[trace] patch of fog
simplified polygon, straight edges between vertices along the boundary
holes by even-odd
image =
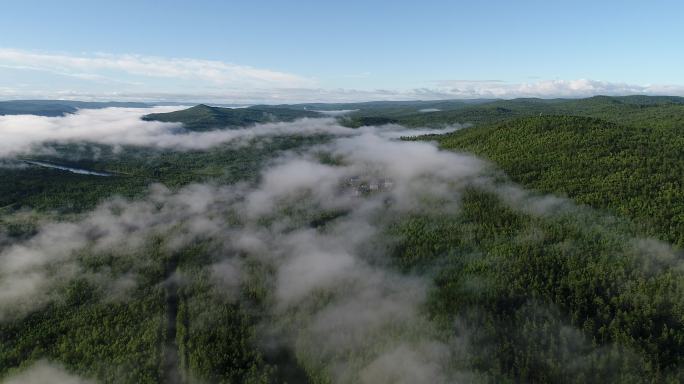
[[[182,131],[182,124],[140,120],[142,116],[149,113],[166,112],[182,109],[178,107],[157,107],[144,109],[132,108],[113,108],[81,110],[76,113],[61,117],[47,117],[31,115],[0,116],[0,158],[41,150],[41,145],[49,142],[72,143],[89,142],[114,146],[130,145],[187,150],[207,149],[224,143],[251,139],[257,137],[280,135],[314,135],[323,133],[336,134],[348,134],[350,130],[339,125],[332,118],[322,119],[305,119],[292,123],[270,123],[242,129],[220,130],[205,132],[190,132]]]
[[[218,104],[204,103],[206,105],[213,107],[223,108],[236,109],[244,109],[253,106],[253,104],[235,105]]]
[[[286,122],[262,124],[250,128],[218,130],[206,132],[189,132],[182,130],[182,124],[140,120],[142,116],[149,113],[168,112],[183,108],[166,106],[150,108],[113,108],[80,110],[76,113],[60,117],[47,117],[31,115],[0,116],[0,158],[14,156],[20,154],[45,151],[41,145],[51,142],[66,143],[79,143],[88,142],[115,146],[126,145],[143,146],[181,150],[200,150],[231,142],[246,142],[254,138],[281,135],[315,135],[319,134],[342,135],[354,135],[354,130],[342,126],[333,118],[313,118],[303,119],[293,122]],[[396,137],[415,134],[396,125],[382,129],[382,135]]]
[[[15,160],[5,159],[0,158],[0,169],[24,169],[28,167],[29,165],[24,162]]]
[[[361,132],[371,131],[376,133],[377,135],[387,139],[397,139],[403,137],[409,137],[427,135],[444,134],[451,133],[464,128],[468,128],[471,124],[453,124],[440,128],[406,128],[400,125],[394,124],[388,124],[380,126],[366,126],[358,128]]]
[[[327,116],[338,117],[336,116],[341,116],[354,112],[358,111],[358,109],[351,109],[349,110],[314,110],[312,111],[317,112]]]
[[[171,133],[179,128],[178,124],[141,121],[140,117],[149,113],[171,112],[183,108],[178,106],[149,108],[120,108],[86,109],[80,110],[76,113],[58,117],[48,117],[29,115],[0,116],[0,158],[29,152],[36,147],[46,142],[59,142],[66,143],[87,141],[105,144],[136,144],[145,145],[145,141],[150,143],[153,137]]]
[[[419,112],[423,113],[436,112],[441,111],[441,109],[433,108],[426,108],[424,109],[420,109]]]
[[[392,218],[409,213],[458,213],[464,189],[474,186],[493,190],[512,208],[536,215],[551,215],[574,206],[567,200],[534,194],[492,177],[488,164],[473,156],[440,150],[432,143],[394,140],[416,132],[396,125],[350,129],[339,126],[334,119],[305,119],[293,123],[263,124],[250,129],[225,132],[236,136],[177,135],[196,139],[195,147],[211,146],[211,139],[237,140],[259,132],[263,135],[325,133],[339,136],[330,142],[312,147],[308,152],[284,154],[263,171],[258,185],[191,185],[174,192],[161,185],[152,186],[147,197],[140,200],[111,199],[75,222],[45,222],[32,239],[0,248],[0,319],[35,310],[51,300],[51,293],[59,283],[85,273],[73,254],[84,247],[98,253],[115,249],[118,254],[139,250],[151,234],[168,234],[167,250],[176,250],[201,239],[213,239],[220,244],[221,260],[207,267],[213,284],[228,297],[237,300],[242,284],[250,284],[243,263],[247,261],[266,264],[272,272],[272,304],[260,332],[291,348],[310,372],[326,372],[333,382],[391,383],[472,381],[472,373],[451,363],[466,360],[467,340],[444,337],[426,317],[423,310],[432,277],[404,274],[392,268],[382,234]],[[655,251],[659,263],[674,261],[670,246],[653,246],[651,242],[638,241],[636,251],[645,255]],[[111,290],[130,289],[136,276],[92,276]],[[360,195],[351,180],[380,180],[391,180],[386,188],[369,189]],[[344,212],[319,227],[310,226],[313,219],[329,212]],[[152,130],[153,134],[132,137],[143,142],[164,137],[163,131]],[[334,165],[320,163],[318,153],[328,153],[340,161]]]
[[[88,275],[73,255],[86,248],[95,253],[116,250],[117,254],[133,253],[142,248],[150,234],[169,233],[168,249],[177,249],[201,238],[213,238],[222,242],[225,255],[239,254],[274,268],[272,321],[262,326],[279,332],[312,369],[320,371],[333,367],[331,373],[335,382],[355,382],[364,374],[366,382],[391,373],[387,370],[393,360],[406,365],[411,358],[418,376],[449,381],[451,369],[445,364],[448,354],[437,360],[424,358],[425,353],[438,354],[451,349],[421,312],[430,283],[429,279],[404,275],[375,262],[387,257],[381,249],[369,256],[360,250],[370,247],[381,234],[385,216],[424,208],[422,201],[448,198],[471,178],[481,174],[484,163],[472,157],[439,150],[431,143],[394,141],[388,127],[353,130],[341,127],[333,119],[318,119],[286,124],[256,126],[253,131],[288,132],[317,131],[343,135],[327,144],[319,145],[302,154],[288,153],[264,171],[257,187],[195,185],[173,192],[161,186],[154,186],[145,199],[134,201],[114,199],[104,203],[77,222],[45,222],[32,239],[4,247],[0,252],[0,318],[12,318],[39,308],[53,299],[56,286],[74,277]],[[228,258],[209,267],[213,282],[231,297],[236,297],[243,277],[240,259]],[[343,186],[345,181],[360,175],[392,179],[392,187],[359,197]],[[313,229],[301,216],[340,210],[347,213],[325,225],[325,230]],[[134,276],[93,276],[92,280],[105,284],[108,290],[129,289]],[[343,160],[336,166],[319,163],[316,155],[322,151]],[[319,305],[317,297],[327,296],[327,305]],[[226,221],[226,217],[239,217],[239,224]],[[453,206],[447,205],[441,209],[456,209],[455,200]]]
[[[6,384],[90,384],[95,382],[70,373],[59,365],[48,362],[44,360],[40,360],[19,373],[10,376],[2,382]]]

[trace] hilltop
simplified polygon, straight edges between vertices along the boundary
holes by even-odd
[[[202,104],[183,110],[166,113],[159,113],[144,115],[143,120],[150,121],[173,122],[182,123],[187,130],[199,132],[225,128],[241,128],[260,123],[284,121],[292,121],[296,119],[308,117],[321,117],[321,114],[312,111],[298,110],[283,108],[270,108],[265,106],[244,108],[230,108],[214,107]]]

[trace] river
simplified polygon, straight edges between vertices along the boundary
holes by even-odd
[[[26,163],[33,165],[44,167],[57,169],[66,171],[78,174],[91,175],[107,177],[110,176],[114,176],[111,173],[101,172],[84,169],[76,168],[55,164],[40,161],[22,160]]]

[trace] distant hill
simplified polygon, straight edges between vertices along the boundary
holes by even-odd
[[[27,114],[51,117],[62,116],[67,114],[74,113],[79,109],[98,109],[112,107],[141,108],[151,107],[148,103],[125,102],[89,102],[61,100],[12,100],[10,101],[0,101],[0,115],[14,115]]]
[[[158,114],[149,115],[148,120],[183,122],[188,129],[203,130],[221,127],[240,127],[268,121],[289,121],[303,117],[320,117],[319,112],[347,111],[340,119],[343,124],[353,127],[381,122],[394,123],[410,126],[442,126],[457,123],[486,124],[518,117],[545,115],[569,115],[595,117],[623,124],[655,124],[672,126],[684,123],[684,97],[632,95],[619,97],[599,96],[581,99],[553,99],[523,98],[507,100],[493,99],[382,101],[347,103],[313,103],[270,105],[257,105],[246,108],[234,108],[212,107],[201,104],[190,109],[188,113],[174,112],[170,115]],[[0,115],[23,114],[32,114],[44,116],[63,116],[79,109],[115,107],[148,107],[154,105],[174,105],[172,103],[89,102],[60,100],[15,100],[0,102]]]
[[[597,96],[581,99],[554,99],[522,98],[506,100],[498,99],[432,100],[404,101],[378,101],[354,103],[312,103],[275,105],[268,108],[282,108],[321,111],[331,111],[340,110],[349,111],[343,119],[351,126],[357,126],[383,119],[409,126],[431,125],[435,126],[459,123],[489,123],[519,117],[543,114],[588,116],[626,121],[641,120],[652,120],[654,112],[663,111],[667,114],[681,114],[684,110],[684,98],[673,96],[656,96],[633,95],[629,96]]]
[[[476,104],[465,105],[460,108],[423,113],[406,114],[401,116],[386,114],[379,111],[371,116],[394,117],[397,123],[408,126],[441,126],[458,123],[485,124],[527,116],[552,115],[566,115],[594,117],[622,124],[633,125],[654,125],[674,127],[684,125],[684,98],[667,96],[647,96],[635,95],[619,97],[598,96],[582,99],[547,99],[525,98],[506,100],[499,100]],[[369,113],[348,115],[350,119],[368,117]]]
[[[377,101],[346,103],[314,103],[292,104],[286,104],[267,106],[273,108],[279,108],[313,110],[327,111],[338,110],[357,110],[361,111],[382,110],[402,110],[407,112],[416,111],[423,109],[441,109],[445,110],[458,108],[469,105],[485,103],[495,101],[492,99],[466,99],[462,100],[420,100],[398,101]]]
[[[367,125],[373,125],[393,123],[398,123],[397,119],[432,112],[454,111],[497,101],[490,99],[471,99],[467,100],[428,100],[406,101],[377,101],[353,103],[321,103],[289,104],[270,106],[270,108],[282,108],[325,112],[340,111],[348,111],[339,118],[343,124],[350,127],[357,127]]]
[[[684,124],[684,98],[675,96],[657,96],[632,95],[628,96],[597,96],[581,99],[560,99],[521,98],[508,100],[496,99],[445,100],[406,101],[380,101],[353,103],[312,103],[275,105],[268,108],[281,108],[314,111],[348,111],[339,118],[343,124],[352,127],[388,123],[395,123],[411,127],[426,126],[437,127],[459,123],[486,124],[527,116],[552,115],[566,115],[594,117],[623,124],[667,125],[671,127]]]
[[[165,113],[159,113],[144,115],[143,120],[150,121],[173,122],[183,123],[184,127],[191,131],[206,131],[225,128],[240,128],[259,123],[286,121],[292,121],[296,119],[308,117],[322,117],[320,113],[311,111],[282,108],[276,108],[264,106],[244,108],[229,108],[213,107],[201,104],[184,110]]]
[[[561,194],[597,208],[606,209],[648,225],[650,234],[684,247],[684,183],[684,158],[681,153],[684,146],[684,123],[673,127],[669,124],[623,125],[595,118],[572,116],[537,116],[519,118],[503,122],[464,129],[438,138],[444,148],[471,152],[489,159],[500,167],[517,182],[543,192]],[[579,104],[587,101],[579,100]]]
[[[526,116],[553,115],[566,115],[595,117],[623,124],[651,124],[674,126],[684,124],[684,98],[675,96],[659,96],[631,95],[629,96],[597,96],[581,99],[561,99],[520,98],[507,100],[495,99],[389,101],[379,101],[348,103],[318,103],[286,104],[269,106],[261,105],[251,108],[283,109],[326,112],[339,111],[347,112],[338,117],[341,123],[350,127],[394,123],[412,127],[430,126],[437,127],[459,123],[469,123],[475,125],[498,122]]]

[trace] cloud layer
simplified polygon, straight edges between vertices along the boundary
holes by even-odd
[[[168,58],[139,55],[118,55],[102,53],[73,55],[0,48],[0,79],[5,79],[0,90],[0,98],[56,98],[100,100],[161,101],[182,101],[249,104],[254,103],[333,102],[348,102],[378,100],[457,99],[537,97],[545,98],[566,97],[586,97],[600,94],[611,95],[643,94],[652,95],[684,95],[684,85],[668,84],[633,84],[587,79],[542,80],[520,83],[497,80],[448,80],[432,81],[426,76],[421,87],[404,89],[386,88],[372,88],[372,78],[368,73],[368,87],[363,89],[321,87],[318,79],[274,70],[257,68],[218,61],[187,58]]]
[[[292,123],[280,123],[264,124],[255,128],[220,130],[205,132],[182,132],[182,124],[166,123],[140,120],[142,116],[149,113],[174,111],[186,107],[156,107],[154,108],[122,108],[86,109],[61,117],[47,117],[32,115],[12,115],[0,116],[0,158],[26,153],[47,142],[69,143],[74,142],[88,142],[111,145],[132,145],[180,149],[205,149],[228,142],[263,136],[291,134],[303,135],[324,133],[343,134],[351,131],[336,124],[333,119],[307,119]]]
[[[86,274],[73,254],[85,248],[97,254],[115,248],[118,258],[137,251],[151,234],[166,234],[171,239],[166,246],[176,250],[198,239],[212,238],[220,244],[223,260],[210,266],[215,285],[231,298],[241,283],[241,263],[244,258],[273,268],[272,285],[273,304],[264,329],[277,333],[311,369],[329,374],[335,382],[411,382],[424,379],[439,383],[453,382],[448,362],[451,352],[448,340],[441,339],[421,311],[429,286],[429,279],[405,275],[386,267],[384,253],[363,251],[381,238],[384,216],[390,212],[398,213],[421,208],[421,201],[451,197],[451,187],[479,174],[484,163],[469,156],[439,151],[430,143],[395,141],[390,131],[401,127],[366,128],[344,131],[345,135],[330,143],[311,148],[310,153],[285,155],[264,171],[257,187],[194,185],[173,192],[161,186],[154,186],[147,197],[139,201],[111,200],[74,222],[47,222],[42,225],[35,236],[26,241],[0,248],[0,308],[12,308],[11,312],[0,311],[0,318],[20,316],[52,300],[55,287],[71,278]],[[319,229],[310,227],[308,217],[314,217],[322,212],[347,212]],[[360,186],[348,181],[355,178],[363,179],[369,185],[391,178],[391,186],[385,184],[374,193],[359,194]],[[327,119],[292,123],[302,129],[304,123],[319,124],[318,130],[335,134],[340,128]],[[322,150],[344,161],[339,166],[320,163],[316,156]],[[119,278],[132,279],[128,276],[93,276],[95,281],[117,287]],[[406,377],[394,378],[397,363],[406,368]],[[27,374],[40,375],[47,369],[40,366]],[[327,296],[325,305],[316,302],[321,295]]]
[[[220,86],[231,87],[270,87],[274,88],[312,86],[312,80],[293,74],[218,61],[183,58],[167,58],[139,55],[127,55],[97,54],[76,56],[72,55],[33,52],[13,49],[0,49],[0,64],[4,67],[52,72],[63,75],[95,80],[107,77],[106,72],[112,77],[123,74],[147,77],[200,81]]]
[[[304,119],[294,122],[287,122],[263,124],[249,128],[220,130],[204,132],[187,132],[182,130],[182,125],[177,123],[167,123],[141,120],[142,116],[149,113],[166,112],[186,108],[184,107],[157,107],[153,108],[121,108],[87,109],[80,110],[76,113],[60,117],[48,117],[32,115],[10,115],[0,116],[0,159],[28,153],[49,142],[69,143],[88,142],[109,145],[128,145],[185,150],[207,149],[224,143],[243,141],[258,137],[281,135],[312,135],[319,134],[348,135],[358,131],[340,126],[334,118],[312,119]],[[377,129],[378,134],[384,137],[397,137],[404,135],[446,132],[445,130],[408,130],[395,125]]]

